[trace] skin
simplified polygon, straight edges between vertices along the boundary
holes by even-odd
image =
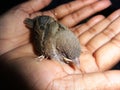
[[[115,11],[111,15],[106,18],[101,15],[96,16],[92,18],[87,22],[81,25],[75,26],[78,22],[95,13],[100,10],[104,9],[110,5],[110,2],[107,0],[77,0],[61,6],[59,6],[52,10],[41,12],[36,12],[49,4],[50,0],[30,0],[25,3],[21,4],[7,12],[0,17],[0,52],[1,56],[0,57],[1,65],[0,65],[2,69],[0,71],[2,74],[10,76],[11,74],[5,71],[12,68],[11,71],[15,71],[19,73],[26,83],[23,85],[27,85],[31,88],[25,90],[44,90],[44,89],[48,90],[52,89],[53,90],[90,90],[97,90],[95,89],[104,90],[120,90],[120,70],[110,70],[115,64],[119,62],[120,58],[120,10]],[[36,59],[36,56],[33,50],[33,47],[29,39],[30,33],[23,23],[24,18],[32,18],[37,15],[49,15],[60,21],[62,23],[70,28],[76,35],[79,39],[82,44],[82,52],[80,59],[81,64],[80,69],[72,70],[68,65],[64,64],[62,65],[52,60],[50,61],[46,59],[46,60],[39,61],[39,59]],[[12,86],[14,87],[16,86],[17,82]],[[6,86],[10,86],[7,83]],[[6,68],[9,66],[9,68],[7,69]],[[85,12],[89,11],[89,13]],[[8,88],[11,90],[13,89]],[[11,81],[14,82],[14,80]]]

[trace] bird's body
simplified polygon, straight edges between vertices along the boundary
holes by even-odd
[[[43,55],[48,58],[53,59],[64,62],[69,64],[69,62],[71,62],[78,66],[79,66],[80,62],[79,64],[79,59],[78,59],[80,55],[81,50],[80,49],[80,44],[76,36],[69,30],[68,29],[68,28],[56,21],[51,17],[49,16],[39,16],[33,19],[26,19],[25,22],[26,23],[28,27],[33,29],[34,39],[36,49],[39,54],[39,55]]]

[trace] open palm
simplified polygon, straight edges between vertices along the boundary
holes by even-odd
[[[11,68],[12,67],[16,68],[17,72],[19,72],[21,76],[23,76],[29,85],[31,89],[36,90],[45,90],[43,89],[52,90],[50,89],[57,90],[71,90],[76,89],[74,90],[87,89],[97,89],[107,88],[105,89],[112,88],[120,88],[120,78],[118,77],[116,82],[115,80],[118,75],[119,77],[120,72],[118,71],[112,71],[102,72],[109,69],[113,66],[118,62],[119,62],[120,56],[119,57],[120,51],[119,44],[120,20],[120,10],[117,11],[112,14],[107,18],[106,18],[101,15],[96,16],[91,19],[86,23],[78,26],[74,26],[78,23],[87,17],[95,13],[96,12],[101,10],[109,6],[109,2],[107,1],[86,0],[82,2],[84,0],[77,0],[67,4],[58,7],[52,10],[41,12],[36,12],[44,7],[49,4],[50,0],[44,0],[44,2],[42,2],[42,0],[35,1],[37,0],[31,0],[18,6],[12,9],[1,17],[0,20],[0,45],[1,43],[0,49],[1,59],[2,63],[9,64]],[[73,70],[72,68],[65,64],[60,64],[57,62],[53,60],[45,60],[39,61],[37,57],[34,52],[33,47],[30,41],[30,32],[25,26],[23,22],[27,17],[32,18],[38,15],[49,15],[53,17],[57,20],[69,27],[76,35],[79,39],[81,43],[82,48],[82,52],[80,56],[80,69],[77,69]],[[83,13],[83,11],[87,11],[90,13]],[[63,9],[62,11],[60,10]]]

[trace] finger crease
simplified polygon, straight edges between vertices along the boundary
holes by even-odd
[[[96,53],[95,55],[96,52],[94,52],[93,55],[93,57],[95,57],[94,61],[95,61],[98,71],[102,71],[101,70],[96,57]]]
[[[95,53],[94,52],[96,48],[91,44],[87,45],[86,46],[89,51],[90,50],[91,53]]]
[[[73,18],[74,23],[78,23],[78,19],[77,19],[79,15],[79,13],[77,11],[76,13],[71,15],[72,20]]]
[[[51,13],[56,20],[58,17],[56,12],[55,9],[50,10]]]
[[[105,73],[104,71],[103,74],[105,77],[108,83],[109,82],[110,82],[109,78],[108,77]]]
[[[72,7],[71,3],[67,3],[69,4],[65,4],[66,10],[67,8],[68,13],[73,10],[71,10],[72,8]]]
[[[97,32],[98,31],[94,28],[90,28],[92,29],[87,31],[92,34],[96,34]]]
[[[115,33],[116,34],[114,29],[110,28],[109,29],[104,31],[103,34],[109,38],[110,40],[114,35],[115,37]]]
[[[119,38],[117,36],[115,37],[111,40],[111,43],[113,43],[113,45],[118,46],[116,47],[120,48],[120,35]],[[119,34],[120,34],[120,33],[119,32]]]
[[[105,19],[112,23],[111,21],[114,21],[109,17],[108,17]]]

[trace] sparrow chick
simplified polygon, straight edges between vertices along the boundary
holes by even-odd
[[[58,60],[56,61],[61,61],[68,64],[73,64],[77,66],[78,68],[80,65],[79,58],[81,50],[80,48],[80,44],[79,41],[72,31],[71,32],[68,28],[61,24],[53,18],[49,16],[38,16],[32,19],[29,18],[25,19],[24,24],[25,22],[26,26],[32,30],[32,34],[33,34],[35,48],[39,55],[43,55],[48,58],[51,59]]]

